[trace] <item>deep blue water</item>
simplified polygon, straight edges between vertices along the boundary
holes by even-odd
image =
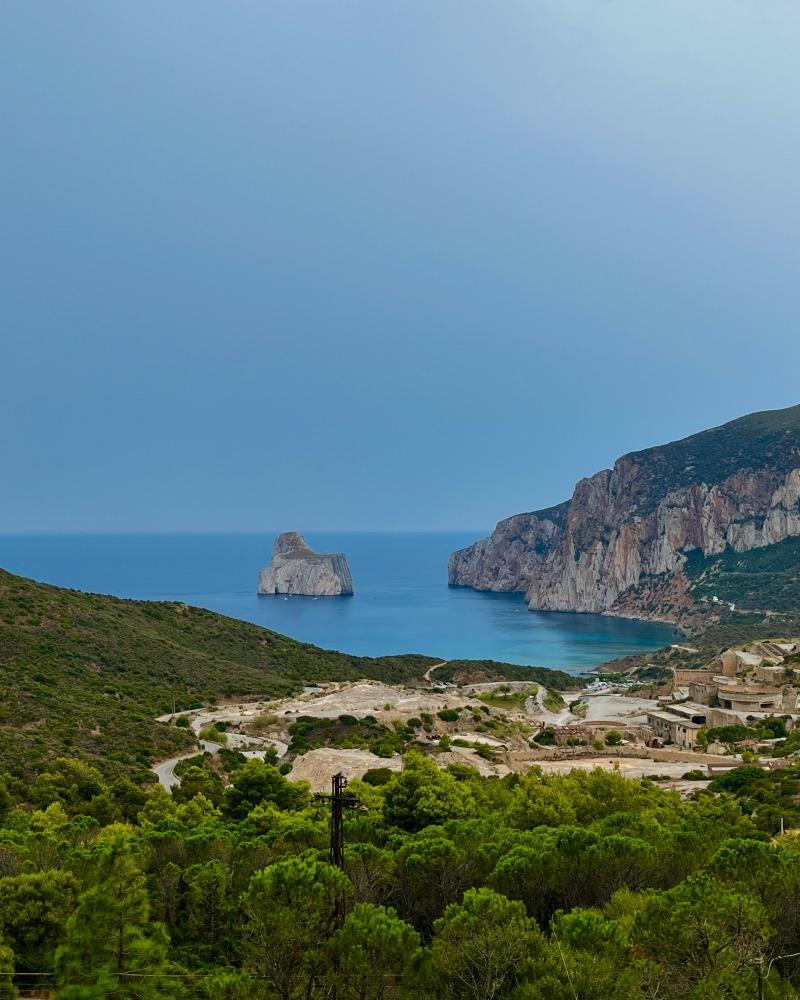
[[[306,533],[307,542],[318,551],[345,551],[355,582],[356,596],[339,598],[259,597],[256,593],[257,573],[270,559],[274,535],[112,535],[0,536],[0,565],[10,571],[53,584],[129,598],[179,600],[263,625],[307,642],[360,655],[420,652],[447,658],[485,658],[580,671],[610,658],[654,649],[673,640],[674,632],[667,626],[589,615],[529,612],[520,595],[478,593],[446,585],[448,553],[475,540],[481,533]]]

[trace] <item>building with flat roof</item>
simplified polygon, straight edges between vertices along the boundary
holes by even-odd
[[[663,742],[670,743],[682,748],[691,749],[696,745],[698,731],[704,726],[705,718],[700,716],[704,721],[696,721],[690,716],[678,715],[666,710],[650,710],[647,714],[648,723],[653,730],[655,736]]]
[[[746,685],[720,685],[717,694],[720,707],[727,710],[739,712],[765,712],[786,710],[791,712],[796,710],[796,692],[792,697],[791,692],[787,698],[783,689],[772,687],[758,687]]]
[[[690,702],[669,705],[665,710],[670,714],[684,718],[696,723],[702,725],[707,723],[707,712],[704,706],[700,704],[694,704]]]

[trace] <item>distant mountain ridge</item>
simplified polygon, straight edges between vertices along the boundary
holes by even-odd
[[[800,409],[800,405],[784,409],[754,413],[684,439],[622,456],[613,466],[579,482],[570,500],[554,507],[506,518],[489,537],[451,555],[448,568],[449,584],[483,590],[524,592],[531,610],[602,612],[679,621],[698,607],[691,578],[684,571],[690,552],[709,558],[730,551],[741,553],[775,544],[800,535]]]

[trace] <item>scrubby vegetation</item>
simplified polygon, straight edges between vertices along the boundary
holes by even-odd
[[[554,712],[558,712],[566,707],[566,704],[564,700],[558,692],[551,690],[546,690],[543,699],[543,706],[549,711]]]
[[[709,742],[735,743],[747,739],[757,739],[764,740],[786,737],[786,727],[784,719],[777,717],[763,719],[757,729],[739,724],[732,724],[707,730],[707,737]]]
[[[774,746],[772,752],[774,757],[784,757],[796,753],[800,750],[800,729],[795,729],[790,732],[785,740],[783,740]]]
[[[582,684],[581,679],[563,671],[540,667],[531,667],[488,660],[456,660],[449,661],[436,669],[433,678],[440,681],[464,685],[507,680],[528,682],[558,690],[574,689]]]
[[[658,650],[610,661],[606,666],[622,677],[635,677],[644,680],[653,679],[656,672],[660,679],[669,679],[673,669],[703,669],[717,656],[727,649],[757,640],[800,636],[800,610],[779,612],[772,614],[730,612],[727,608],[717,607],[721,615],[720,620],[704,624],[702,631],[694,633],[676,645],[671,645]]]
[[[381,724],[372,716],[357,718],[351,715],[341,715],[335,719],[306,716],[301,716],[289,726],[290,750],[297,755],[313,749],[328,747],[368,750],[381,757],[390,757],[396,753],[402,753],[414,737],[413,730],[403,726],[391,728]]]
[[[109,778],[127,776],[141,782],[154,779],[148,770],[153,760],[194,746],[194,738],[185,723],[172,726],[155,723],[157,715],[210,704],[232,696],[277,699],[300,691],[307,683],[365,678],[397,683],[421,683],[424,672],[436,660],[420,655],[365,658],[319,649],[254,625],[181,604],[132,601],[62,589],[29,581],[0,570],[0,763],[31,779],[45,762],[59,755],[75,756],[94,764]],[[557,686],[558,673],[549,682]]]
[[[596,1000],[749,998],[757,996],[759,977],[766,998],[798,997],[800,936],[800,841],[790,836],[770,841],[782,815],[786,828],[799,824],[800,767],[771,774],[744,766],[715,781],[719,792],[700,791],[690,803],[648,781],[633,781],[605,771],[484,779],[463,763],[440,771],[430,759],[412,751],[401,774],[378,769],[347,789],[361,806],[346,812],[344,870],[329,864],[329,804],[288,781],[271,764],[241,761],[222,779],[208,756],[185,762],[182,787],[171,796],[159,787],[145,792],[124,778],[108,785],[93,767],[70,760],[53,761],[32,784],[6,775],[0,799],[0,992],[11,998],[17,989],[64,1000],[114,997],[120,1000],[340,1000]]]
[[[770,772],[756,766],[744,764],[715,779],[710,786],[712,790],[728,792],[737,796],[744,811],[753,817],[758,828],[770,834],[780,833],[782,822],[784,829],[797,828],[800,824],[800,765],[792,765]]]
[[[385,756],[406,751],[402,773],[379,767],[348,786],[343,870],[329,863],[329,802],[284,775],[292,765],[248,760],[235,748],[186,758],[175,767],[180,783],[171,794],[143,782],[154,752],[193,745],[188,726],[154,724],[154,715],[235,695],[279,698],[308,682],[361,676],[418,683],[432,661],[422,656],[367,660],[314,649],[259,628],[179,605],[120,601],[41,586],[1,574],[0,584],[0,916],[0,997],[31,996],[61,1000],[563,1000],[699,1000],[800,997],[800,838],[800,764],[770,772],[744,763],[684,800],[658,787],[658,779],[635,781],[602,771],[484,778],[464,763],[438,769],[439,751],[467,741],[488,758],[493,749],[453,732],[426,756],[409,748],[416,734],[464,726],[501,735],[512,722],[483,703],[386,726],[373,717],[299,718],[289,729],[293,754],[319,745],[361,747]],[[782,720],[774,719],[753,734],[782,737]],[[776,755],[798,749],[792,733],[775,748]],[[216,721],[208,735],[222,744],[226,726]],[[544,746],[556,739],[550,726],[535,738]],[[256,724],[267,730],[279,720],[267,713]],[[738,731],[707,733],[711,738],[742,737]],[[557,686],[549,672],[535,684]]]
[[[690,553],[685,570],[692,583],[692,593],[698,599],[716,596],[721,600],[734,603],[738,608],[759,610],[796,611],[800,606],[800,538],[791,538],[773,545],[740,553],[727,548],[721,555],[705,558],[698,549]]]
[[[436,713],[438,718],[442,721],[448,723],[452,723],[457,722],[460,716],[460,710],[446,707]]]
[[[787,473],[796,466],[800,439],[800,405],[788,408],[754,413],[680,440],[626,455],[637,464],[637,513],[644,517],[668,492],[701,483],[719,483],[741,469],[769,467],[779,473]]]
[[[481,692],[477,696],[480,701],[487,705],[506,709],[523,710],[528,698],[535,697],[538,691],[538,685],[535,684],[521,689],[513,689],[508,685],[501,685],[496,688]]]

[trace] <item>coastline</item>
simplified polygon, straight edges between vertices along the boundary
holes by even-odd
[[[350,655],[376,657],[411,649],[442,659],[491,660],[525,666],[545,666],[580,673],[611,659],[653,651],[672,641],[670,624],[596,615],[530,614],[521,593],[490,593],[448,586],[442,568],[452,546],[465,538],[449,533],[308,533],[307,541],[320,551],[345,551],[358,586],[357,596],[335,601],[302,597],[260,597],[254,592],[253,575],[274,544],[274,535],[28,536],[19,539],[0,535],[0,564],[19,575],[87,592],[112,594],[126,599],[183,602],[264,627],[322,648],[346,651]]]
[[[495,595],[512,594],[522,596],[523,602],[529,613],[540,615],[555,615],[596,616],[619,620],[664,625],[671,627],[681,636],[687,636],[691,633],[678,617],[665,614],[649,613],[644,611],[637,613],[611,609],[593,612],[568,609],[532,608],[524,599],[525,589],[494,590],[487,588],[479,588],[472,585],[448,582],[448,589],[469,591],[479,594],[491,594]],[[699,613],[703,609],[697,608]]]

